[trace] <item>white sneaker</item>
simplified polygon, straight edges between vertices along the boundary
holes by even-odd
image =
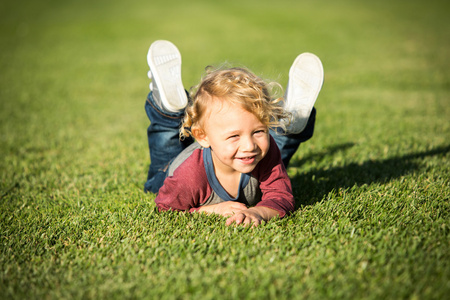
[[[292,118],[288,121],[285,122],[287,133],[300,133],[306,126],[310,115],[323,83],[324,73],[322,64],[320,60],[316,55],[309,53],[305,53],[298,55],[289,71],[289,79],[286,91],[284,109],[292,114]]]
[[[175,45],[168,41],[162,40],[157,40],[151,44],[148,52],[147,59],[150,70],[148,73],[149,78],[151,79],[150,88],[153,92],[153,96],[155,101],[161,108],[172,112],[176,112],[184,109],[187,104],[188,99],[181,78],[181,54]]]

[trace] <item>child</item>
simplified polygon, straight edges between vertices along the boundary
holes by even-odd
[[[149,75],[152,81],[145,108],[151,123],[147,130],[151,162],[144,190],[158,193],[155,202],[160,210],[171,210],[212,213],[228,216],[226,224],[257,225],[276,216],[283,217],[294,210],[294,201],[290,182],[285,168],[301,142],[308,140],[313,134],[315,118],[314,104],[323,83],[323,69],[320,60],[313,54],[305,53],[298,56],[290,69],[288,86],[284,106],[281,98],[273,99],[269,90],[269,85],[246,69],[232,68],[209,72],[195,89],[190,98],[186,93],[181,80],[181,56],[177,48],[169,41],[155,41],[148,51]]]

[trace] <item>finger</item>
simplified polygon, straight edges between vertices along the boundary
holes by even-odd
[[[235,219],[236,224],[240,224],[244,222],[246,218],[246,215],[242,213],[238,213],[237,215],[236,213],[236,221]]]
[[[249,216],[245,216],[245,218],[242,223],[245,227],[252,225],[252,224],[254,221],[254,219]]]
[[[250,215],[246,215],[246,219],[244,221],[245,226],[250,226],[255,227],[261,224],[261,220],[258,218]]]
[[[238,213],[234,215],[227,219],[226,224],[227,226],[230,225],[235,222],[237,224],[241,224],[245,218],[245,215],[241,213]]]
[[[257,219],[253,220],[253,222],[252,227],[256,227],[260,225],[261,223],[262,222],[258,219]]]
[[[226,220],[226,224],[224,225],[228,226],[232,224],[235,220],[235,215],[234,215],[230,217]]]

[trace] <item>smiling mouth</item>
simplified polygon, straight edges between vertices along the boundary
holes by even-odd
[[[245,164],[251,164],[255,161],[256,157],[256,155],[253,156],[243,157],[236,158],[240,161]]]

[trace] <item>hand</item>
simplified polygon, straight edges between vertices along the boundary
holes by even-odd
[[[248,208],[247,207],[246,205],[242,203],[233,201],[226,201],[218,204],[209,205],[203,206],[198,210],[201,212],[211,213],[218,214],[224,216],[230,216]]]
[[[263,221],[267,221],[274,217],[278,215],[277,211],[269,208],[263,207],[253,207],[248,209],[239,211],[225,221],[227,226],[234,224],[235,223],[238,225],[243,224],[241,225],[247,226],[251,225],[254,227],[260,225]]]

